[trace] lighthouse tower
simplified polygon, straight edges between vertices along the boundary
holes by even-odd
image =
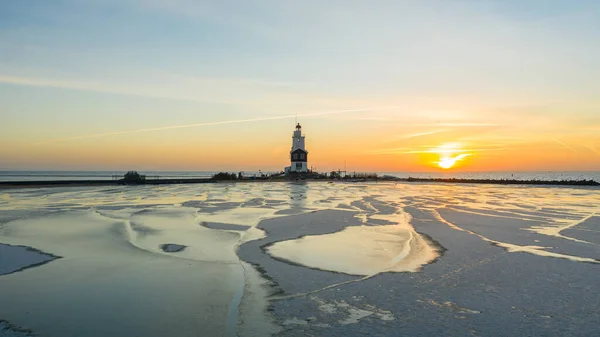
[[[307,159],[308,153],[305,148],[305,137],[302,135],[301,126],[299,123],[296,126],[296,130],[294,131],[292,139],[293,139],[292,146],[290,153],[291,165],[286,171],[291,172],[308,172]]]

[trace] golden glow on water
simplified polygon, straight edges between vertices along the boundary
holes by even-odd
[[[391,226],[359,226],[349,227],[339,232],[325,235],[307,236],[300,239],[280,242],[268,248],[269,254],[287,260],[293,261],[309,267],[354,275],[368,276],[384,272],[416,272],[424,265],[432,261],[439,256],[439,252],[419,234],[412,227],[408,222],[401,222]]]

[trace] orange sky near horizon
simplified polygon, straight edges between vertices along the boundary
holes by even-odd
[[[309,153],[309,165],[320,171],[344,169],[344,163],[349,171],[406,172],[517,171],[595,171],[600,167],[600,136],[594,133],[557,136],[541,132],[535,133],[512,126],[484,125],[453,123],[438,123],[446,126],[412,126],[402,123],[401,117],[394,121],[383,118],[360,121],[345,120],[348,116],[327,117],[301,119]],[[20,142],[8,143],[3,139],[2,158],[9,158],[21,169],[34,169],[40,167],[63,170],[99,170],[193,170],[214,171],[218,170],[277,171],[288,165],[288,155],[294,123],[291,118],[271,121],[189,128],[118,135],[44,143]],[[451,151],[445,153],[451,157],[465,156],[446,171],[437,164],[445,154],[439,150],[449,143]]]

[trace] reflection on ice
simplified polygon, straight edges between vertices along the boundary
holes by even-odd
[[[457,213],[445,212],[443,217],[438,211],[433,211],[439,221],[457,230],[465,232],[476,236],[485,241],[500,247],[504,248],[509,252],[518,252],[527,253],[539,256],[557,258],[566,259],[578,262],[596,263],[600,263],[598,259],[559,253],[548,251],[554,247],[546,247],[534,245],[521,245],[492,239],[474,231],[463,228],[453,222],[458,221],[464,221],[464,214]],[[490,217],[488,225],[493,225],[494,218]],[[445,218],[451,216],[457,220],[449,221]]]
[[[314,236],[306,236],[299,239],[279,242],[267,248],[268,253],[277,258],[314,268],[354,275],[372,275],[383,272],[413,272],[418,271],[420,267],[434,260],[439,256],[440,252],[407,224],[399,224],[397,225],[348,227],[338,233]]]
[[[581,219],[579,219],[568,221],[563,220],[554,224],[543,226],[533,226],[527,229],[540,234],[546,235],[553,236],[582,243],[592,244],[590,242],[566,236],[560,233],[568,229],[573,228],[584,223],[594,217],[598,213],[594,212],[589,215]]]

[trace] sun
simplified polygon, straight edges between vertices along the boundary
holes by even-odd
[[[457,160],[456,158],[448,157],[441,157],[437,164],[440,168],[445,169],[449,169],[453,167],[456,164]]]
[[[457,143],[446,143],[430,151],[439,155],[439,159],[435,164],[441,168],[446,170],[454,167],[457,163],[470,155],[469,153],[464,153],[461,144]]]

